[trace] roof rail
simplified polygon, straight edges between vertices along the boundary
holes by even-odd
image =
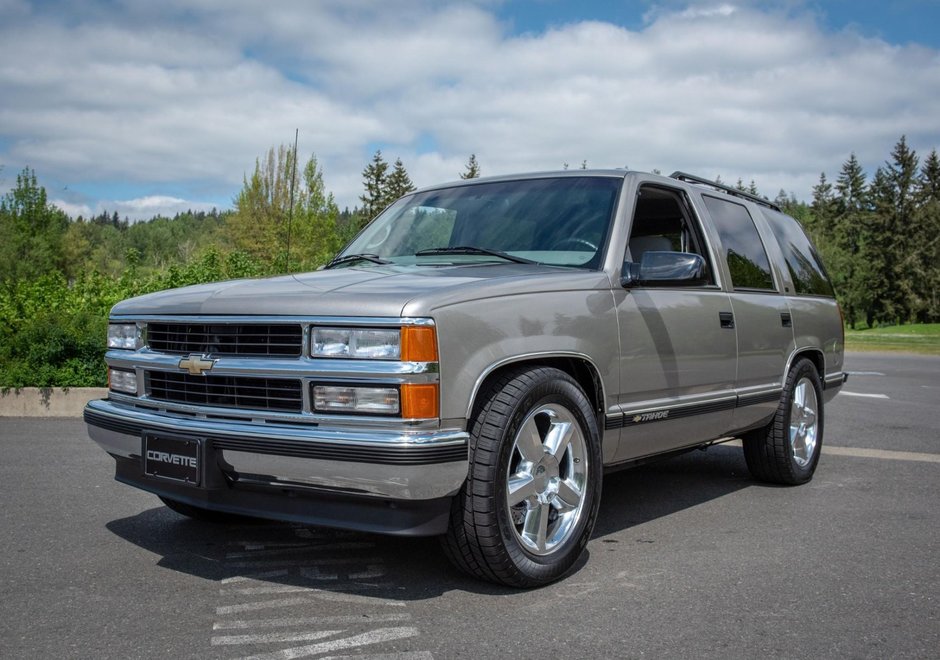
[[[782,211],[777,205],[763,198],[714,181],[679,171],[675,171],[669,177],[682,181],[704,185],[731,195],[742,198],[767,207],[777,211]]]

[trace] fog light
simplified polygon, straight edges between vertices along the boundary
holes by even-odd
[[[137,379],[136,372],[131,370],[109,369],[109,389],[113,391],[134,395],[136,395],[138,390],[137,385]]]
[[[367,387],[314,385],[313,390],[314,410],[318,412],[335,413],[350,413],[392,415],[398,414],[400,409],[399,392],[397,388],[385,388]]]

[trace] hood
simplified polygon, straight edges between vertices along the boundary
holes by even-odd
[[[111,311],[113,315],[264,315],[396,317],[429,315],[436,307],[468,300],[544,290],[566,290],[597,287],[607,281],[603,273],[527,264],[479,264],[441,267],[417,266],[370,266],[338,269],[261,279],[248,279],[193,286],[153,293],[117,303]]]

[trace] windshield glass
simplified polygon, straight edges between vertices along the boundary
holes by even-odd
[[[552,265],[595,268],[599,265],[622,179],[584,176],[519,180],[466,185],[414,194],[398,201],[379,216],[337,256],[365,254],[390,263],[424,265],[485,262],[528,261]],[[374,261],[350,260],[349,265],[370,266]]]

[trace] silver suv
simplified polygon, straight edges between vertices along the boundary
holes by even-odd
[[[444,550],[459,568],[479,578],[522,587],[545,584],[566,574],[593,532],[604,472],[739,437],[755,479],[795,485],[812,479],[823,439],[824,405],[843,385],[843,323],[821,260],[799,223],[766,201],[681,172],[668,177],[626,171],[577,171],[470,180],[424,189],[396,201],[360,233],[325,269],[312,273],[190,287],[134,298],[112,308],[108,338],[109,398],[89,403],[84,415],[91,437],[116,459],[116,480],[157,494],[169,508],[190,517],[212,520],[251,516],[402,535],[442,535]]]

